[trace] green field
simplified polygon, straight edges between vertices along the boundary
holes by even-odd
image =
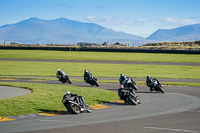
[[[196,66],[176,66],[154,65],[133,65],[129,64],[125,65],[121,64],[114,64],[82,63],[69,63],[47,62],[31,62],[11,61],[0,61],[1,65],[0,64],[0,69],[4,71],[0,71],[0,75],[25,75],[40,76],[38,75],[45,76],[55,76],[57,68],[59,68],[64,71],[70,76],[83,76],[85,68],[86,69],[87,69],[91,72],[92,72],[94,76],[99,77],[118,77],[122,73],[131,77],[146,77],[146,75],[150,75],[154,77],[161,78],[177,78],[196,79],[200,79],[200,67]]]
[[[99,103],[106,102],[118,99],[119,98],[117,94],[111,91],[96,88],[86,87],[81,87],[67,86],[67,87],[61,84],[61,85],[46,84],[32,83],[14,83],[0,82],[0,85],[4,85],[15,86],[32,90],[33,92],[30,94],[25,95],[17,97],[10,98],[2,100],[0,100],[0,108],[1,106],[0,112],[0,116],[8,116],[15,115],[28,114],[41,112],[45,111],[46,112],[52,112],[65,110],[65,108],[61,101],[63,96],[64,95],[66,91],[70,91],[72,93],[76,93],[83,96],[85,101],[88,105],[94,105]]]
[[[0,61],[0,77],[6,77],[13,76],[17,78],[23,78],[19,76],[56,76],[57,67],[64,71],[70,76],[83,76],[83,71],[87,69],[96,77],[118,77],[122,73],[133,78],[144,78],[147,74],[157,78],[188,79],[200,79],[200,66],[179,66],[157,65],[152,65],[116,64],[82,63],[74,63],[52,62],[37,62],[15,61]],[[30,89],[34,92],[27,95],[11,98],[0,100],[0,116],[8,116],[15,115],[28,114],[42,112],[53,112],[63,110],[65,110],[65,108],[61,102],[63,96],[66,90],[79,94],[83,96],[87,104],[92,105],[107,101],[111,101],[119,98],[116,93],[110,91],[94,88],[79,87],[47,84],[25,83],[16,83],[0,82],[0,85],[4,85],[21,87],[23,88]],[[0,50],[0,58],[11,58],[34,59],[55,59],[78,60],[102,60],[125,61],[159,62],[200,62],[200,55],[176,54],[159,54],[137,53],[97,52],[82,52],[60,51],[27,50]],[[166,82],[165,85],[180,85],[199,86],[199,83],[175,83],[177,82],[169,83]],[[117,81],[99,81],[106,83],[112,82],[116,83]],[[144,84],[144,82],[139,82],[139,84]],[[78,78],[77,81],[81,81]],[[12,102],[15,101],[15,104]]]
[[[76,60],[100,60],[119,61],[133,61],[152,62],[200,62],[200,55],[186,54],[165,54],[145,53],[130,53],[110,52],[88,52],[68,51],[57,51],[39,50],[0,50],[0,58],[13,58],[32,59],[57,59]]]

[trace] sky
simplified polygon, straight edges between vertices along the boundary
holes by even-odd
[[[51,20],[56,19],[62,17],[72,20],[89,23],[95,23],[104,27],[112,29],[116,31],[121,31],[127,33],[144,37],[147,37],[154,32],[159,29],[169,29],[176,28],[181,26],[195,24],[200,23],[200,0],[0,0],[0,26],[7,24],[13,24],[28,19],[32,17],[36,17],[40,19]]]

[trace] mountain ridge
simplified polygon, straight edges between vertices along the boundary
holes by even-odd
[[[150,40],[163,41],[193,41],[200,40],[200,24],[195,24],[191,25],[188,25],[179,27],[172,29],[159,29],[150,35],[146,40]]]
[[[135,46],[141,45],[147,43],[162,41],[177,41],[181,42],[186,41],[195,41],[200,40],[200,24],[196,24],[183,26],[171,29],[159,29],[146,38],[139,36],[126,33],[119,31],[115,31],[111,29],[104,27],[94,23],[88,23],[76,21],[61,17],[62,18],[58,18],[51,20],[47,20],[41,19],[34,17],[28,19],[20,21],[20,22],[12,24],[8,24],[0,26],[0,43],[6,41],[11,42],[30,43],[48,44],[52,43],[57,44],[76,44],[79,42],[97,43],[100,44],[104,42],[113,43],[118,42],[126,44],[130,43]]]
[[[138,40],[142,40],[145,38],[138,36],[129,34],[122,32],[118,32],[101,26],[94,23],[85,23],[71,20],[64,18],[59,18],[52,20],[47,20],[39,19],[34,17],[29,19],[21,21],[17,23],[13,24],[4,25],[0,27],[0,40],[13,41],[32,43],[67,43],[88,42],[102,42],[111,40],[116,39],[127,39]],[[12,34],[15,33],[17,34]]]

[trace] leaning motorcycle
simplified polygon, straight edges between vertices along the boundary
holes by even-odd
[[[159,83],[161,82],[159,82],[155,80],[154,79],[153,83],[152,87],[153,86],[152,88],[156,91],[163,93],[164,93],[164,91],[163,86]]]
[[[64,83],[68,83],[71,84],[72,82],[68,75],[65,75],[64,78],[62,76],[59,81],[61,81],[64,85]]]
[[[141,102],[138,100],[138,97],[133,90],[134,89],[127,88],[123,88],[120,84],[120,88],[118,90],[118,94],[121,100],[124,100],[125,104],[137,105],[137,104]]]
[[[89,106],[85,104],[83,97],[77,94],[69,94],[65,96],[64,95],[62,102],[68,111],[69,112],[75,114],[80,114],[82,112],[86,112],[91,113],[92,111]]]

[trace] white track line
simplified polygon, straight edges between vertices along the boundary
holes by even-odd
[[[176,129],[166,128],[152,127],[142,127],[145,129],[150,129],[161,130],[174,131],[180,132],[193,133],[199,133],[199,131],[183,130],[181,129]]]

